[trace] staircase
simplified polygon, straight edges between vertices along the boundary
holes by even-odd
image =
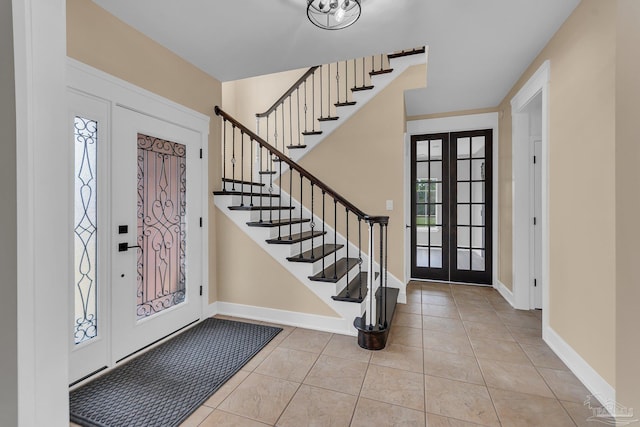
[[[403,70],[414,62],[406,58],[425,56],[423,48],[390,55],[350,61],[334,64],[336,84],[326,83],[333,72],[331,65],[312,67],[264,113],[257,114],[258,130],[263,129],[264,136],[252,131],[217,106],[214,111],[223,120],[223,176],[220,190],[214,192],[214,202],[232,221],[303,284],[329,305],[339,316],[330,329],[358,336],[359,346],[370,349],[384,348],[394,310],[402,283],[391,275],[391,287],[387,267],[387,241],[388,217],[369,215],[358,208],[296,162],[364,104],[365,97],[356,94],[369,92],[369,99],[393,79],[391,61],[403,61],[399,68]]]

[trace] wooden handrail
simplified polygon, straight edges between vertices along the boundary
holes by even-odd
[[[255,141],[261,146],[277,157],[283,162],[287,164],[291,170],[296,170],[302,176],[310,181],[313,185],[318,187],[326,194],[333,198],[358,217],[370,223],[388,223],[389,216],[373,216],[365,213],[319,179],[288,157],[283,153],[271,145],[262,138],[217,106],[214,109],[216,115],[220,116],[231,123],[235,127]]]
[[[265,112],[256,114],[256,117],[260,118],[265,117],[272,113],[275,109],[300,86],[310,75],[314,73],[319,66],[313,66],[302,75],[269,109],[268,108]]]

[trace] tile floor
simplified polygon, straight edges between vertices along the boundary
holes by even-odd
[[[360,426],[377,427],[388,426],[455,427],[480,425],[487,426],[593,426],[586,420],[591,414],[582,404],[589,392],[554,354],[541,339],[541,312],[514,311],[494,289],[469,286],[411,282],[407,289],[407,304],[397,307],[387,348],[372,353],[358,347],[353,337],[284,326],[283,331],[217,392],[183,423],[182,427],[241,426]]]

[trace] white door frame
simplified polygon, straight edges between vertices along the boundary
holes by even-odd
[[[512,127],[513,237],[513,304],[515,308],[528,310],[534,307],[530,289],[532,285],[531,242],[532,207],[530,193],[532,182],[531,170],[529,116],[526,110],[530,101],[540,93],[542,97],[542,154],[541,158],[542,192],[542,213],[538,223],[541,228],[542,238],[542,286],[543,330],[547,329],[549,317],[548,309],[549,297],[549,173],[549,96],[550,62],[546,60],[514,97],[511,101]]]
[[[492,237],[493,241],[492,250],[492,278],[493,286],[497,287],[498,265],[498,168],[499,141],[498,112],[492,113],[476,114],[430,119],[411,121],[407,122],[405,137],[404,178],[404,196],[405,224],[411,224],[411,186],[410,182],[411,164],[411,137],[415,135],[450,132],[467,131],[482,129],[493,129],[493,154],[492,158],[493,166],[493,182],[492,189],[494,196],[492,205],[492,220],[493,224]],[[404,239],[404,256],[405,274],[404,281],[414,280],[411,276],[410,228],[405,228]]]

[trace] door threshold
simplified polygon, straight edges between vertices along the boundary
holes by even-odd
[[[482,287],[494,287],[490,284],[484,284],[464,282],[460,282],[443,280],[428,279],[416,278],[410,278],[409,281],[415,281],[429,283],[438,283],[454,285],[462,285]]]

